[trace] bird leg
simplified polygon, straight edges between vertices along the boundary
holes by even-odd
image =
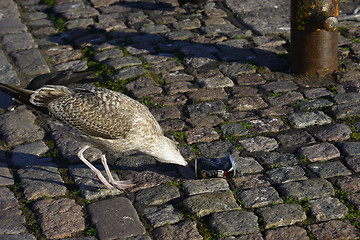
[[[89,148],[89,146],[85,146],[78,152],[78,156],[81,161],[85,164],[95,173],[97,178],[108,188],[111,189],[115,187],[121,190],[134,186],[131,181],[115,181],[112,175],[108,166],[106,158],[104,153],[101,157],[101,161],[109,178],[109,181],[107,181],[100,171],[89,162],[83,155],[84,151]]]
[[[93,171],[96,175],[96,176],[107,188],[112,189],[113,187],[105,178],[100,171],[89,162],[83,155],[83,153],[91,146],[84,146],[78,153],[78,155],[79,159]]]
[[[135,185],[129,180],[125,181],[115,181],[111,173],[107,163],[107,158],[106,160],[105,154],[102,154],[101,159],[101,161],[109,178],[109,183],[113,186],[121,190],[129,188]]]

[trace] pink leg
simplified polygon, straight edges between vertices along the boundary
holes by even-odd
[[[121,190],[129,188],[135,185],[130,181],[116,181],[114,180],[107,163],[107,160],[104,153],[101,157],[101,160],[107,174],[108,175],[110,184],[115,187]]]
[[[113,187],[105,178],[98,169],[93,166],[83,155],[83,154],[86,149],[91,148],[88,146],[84,146],[78,153],[78,155],[79,159],[91,169],[96,175],[96,176],[107,188],[112,189]]]

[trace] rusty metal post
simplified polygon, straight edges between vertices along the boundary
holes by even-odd
[[[291,72],[295,74],[314,75],[325,75],[333,72],[338,68],[337,49],[338,23],[338,0],[291,0]]]

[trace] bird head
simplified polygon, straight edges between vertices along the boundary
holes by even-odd
[[[185,160],[183,156],[181,154],[175,142],[168,138],[164,136],[161,136],[156,144],[152,152],[150,155],[154,156],[159,162],[176,164],[184,166],[187,166],[188,164]]]

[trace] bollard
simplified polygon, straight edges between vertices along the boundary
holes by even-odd
[[[307,75],[326,75],[334,72],[338,67],[337,50],[338,22],[338,0],[291,0],[291,73]]]

